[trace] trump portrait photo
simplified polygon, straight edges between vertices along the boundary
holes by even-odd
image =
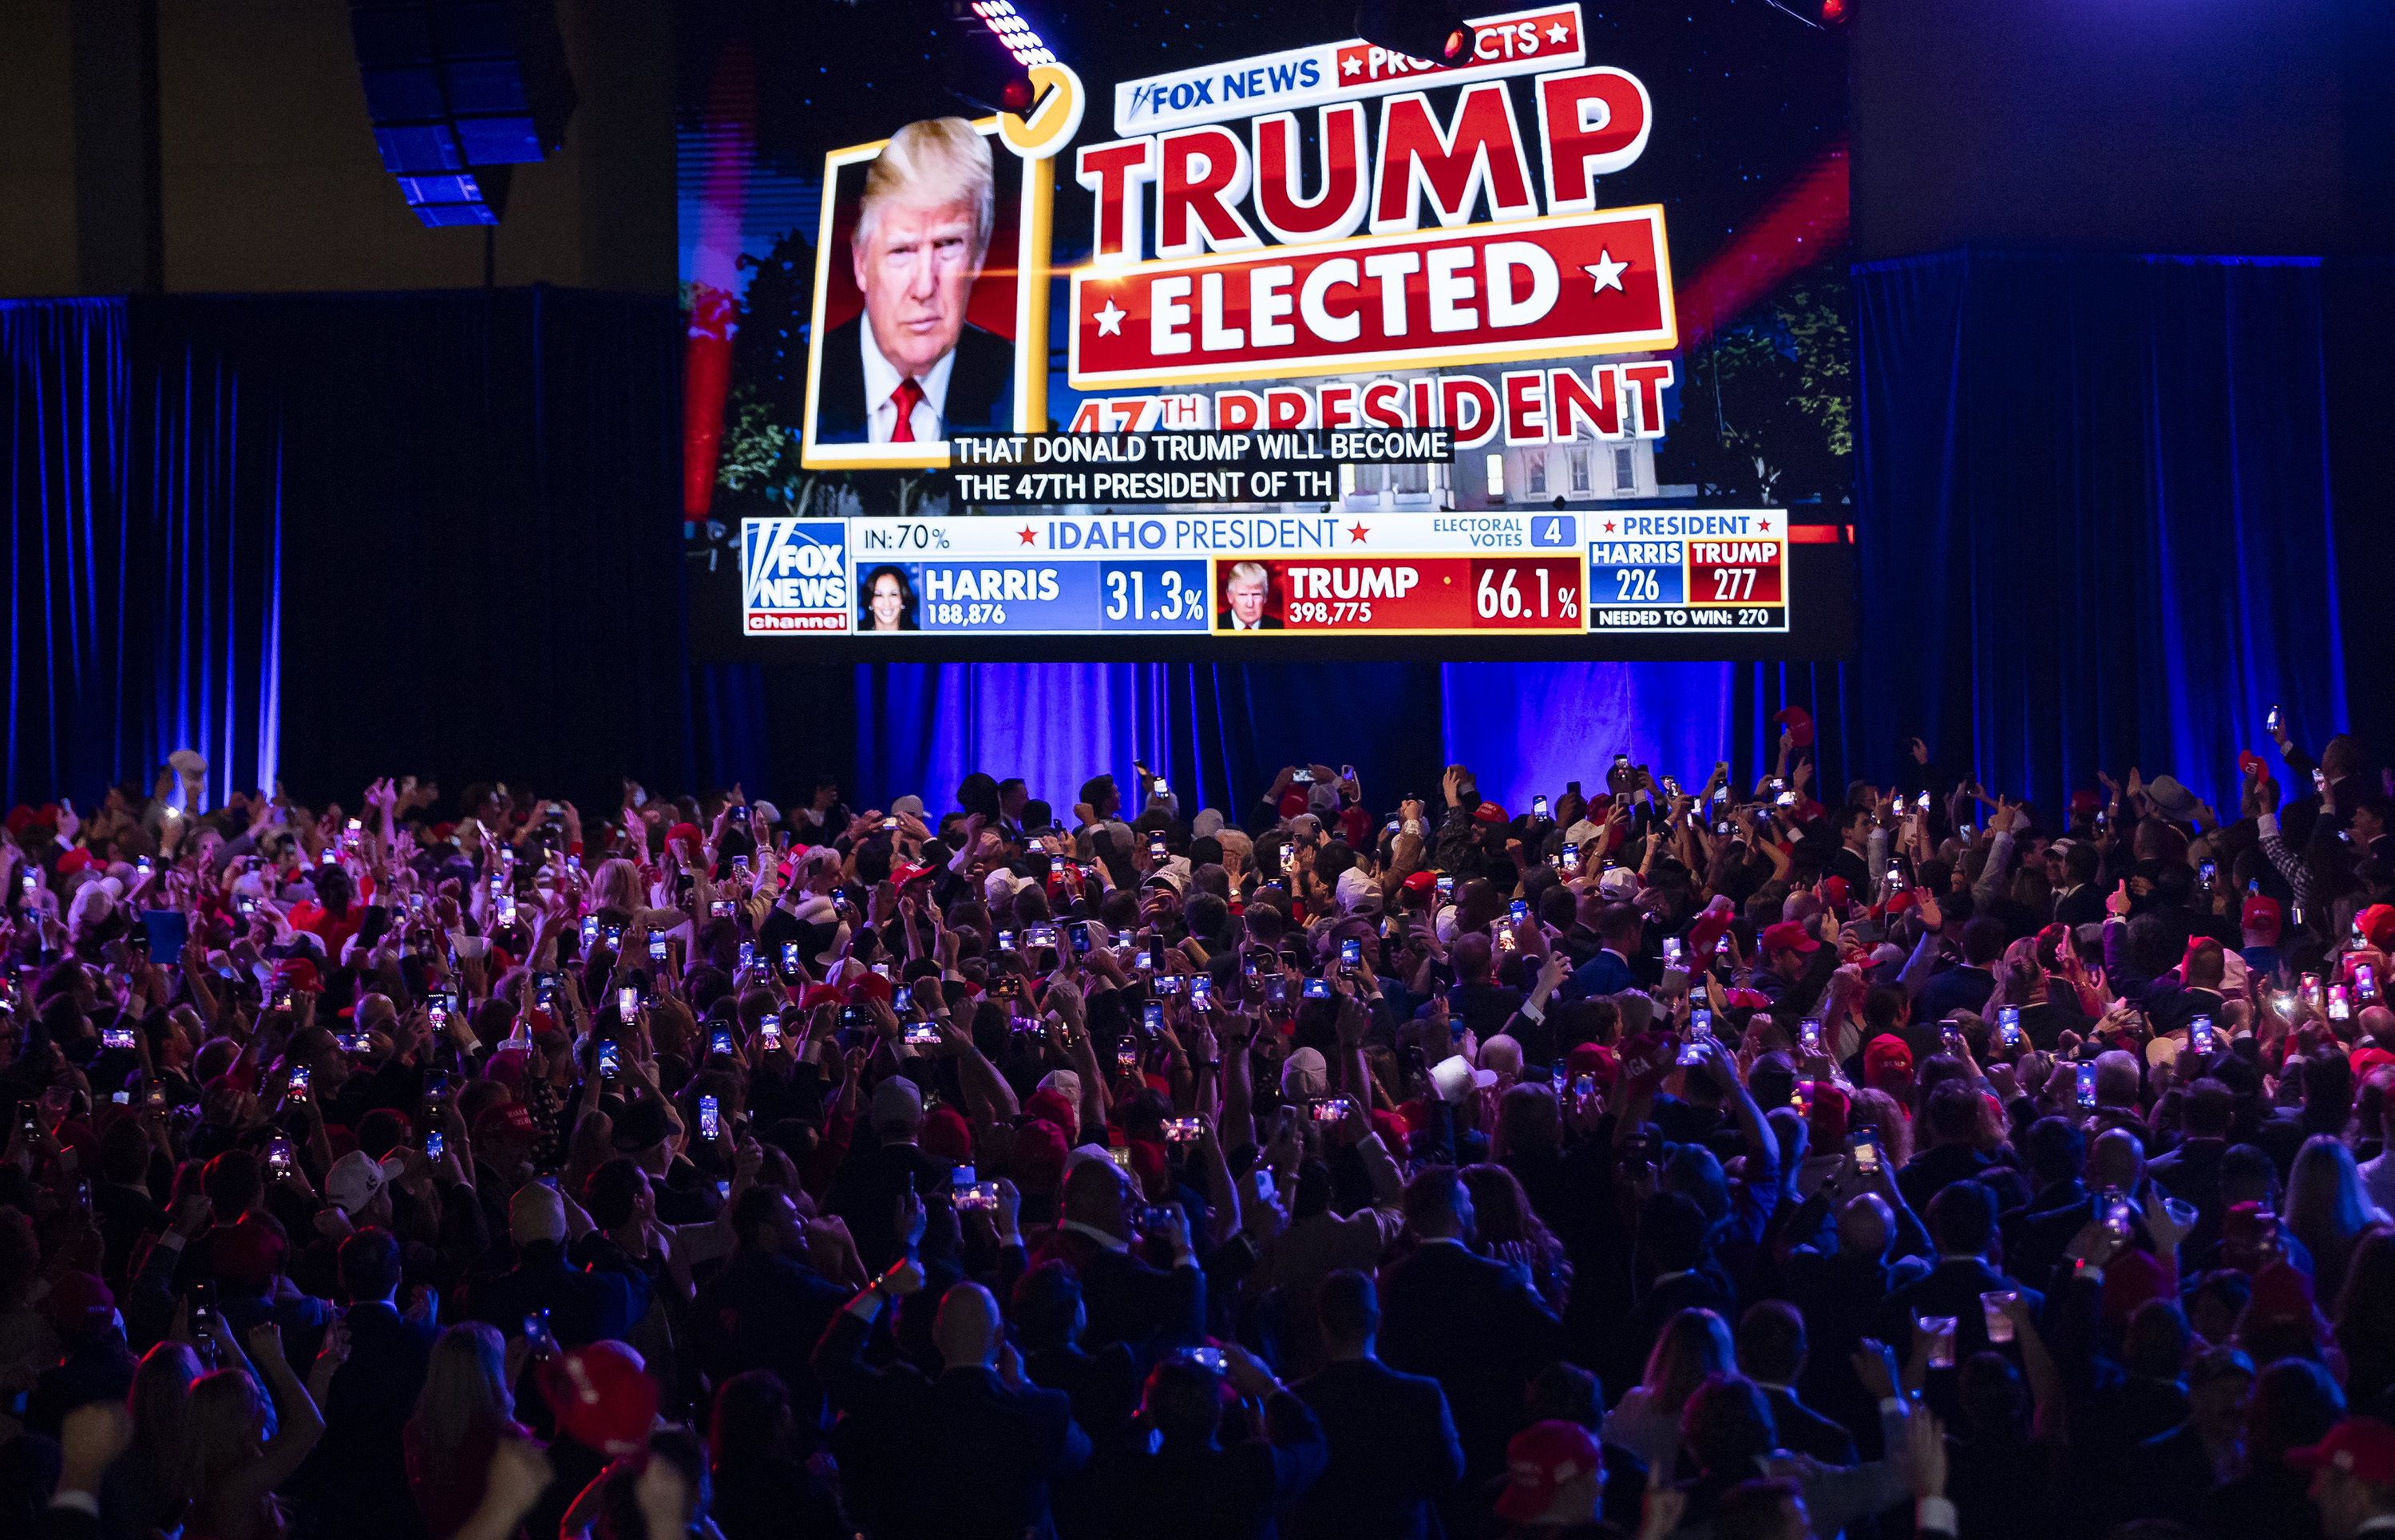
[[[918,120],[900,128],[867,166],[845,254],[854,293],[834,297],[863,308],[823,332],[818,347],[814,442],[826,445],[927,445],[945,440],[954,431],[1012,430],[1013,342],[969,320],[996,224],[997,187],[990,140],[959,116]],[[984,297],[1012,309],[1011,282],[1006,294]],[[840,262],[840,251],[825,252],[826,270]]]
[[[1224,573],[1222,585],[1223,604],[1216,616],[1215,629],[1219,633],[1283,630],[1285,623],[1280,616],[1267,612],[1272,601],[1274,583],[1272,569],[1265,564],[1250,559],[1232,563]]]

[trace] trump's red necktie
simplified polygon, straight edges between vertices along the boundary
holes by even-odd
[[[915,406],[925,399],[924,390],[917,380],[910,377],[902,379],[889,399],[895,408],[896,417],[889,440],[893,443],[916,443],[911,418]]]

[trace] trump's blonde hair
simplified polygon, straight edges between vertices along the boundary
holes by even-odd
[[[911,122],[897,130],[867,170],[853,244],[859,252],[868,246],[882,205],[894,201],[933,205],[968,201],[973,211],[973,248],[976,266],[986,254],[994,224],[994,165],[987,139],[959,115]]]

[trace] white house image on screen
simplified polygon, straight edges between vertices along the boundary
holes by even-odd
[[[1350,466],[1343,470],[1343,507],[1354,510],[1474,510],[1549,507],[1560,497],[1567,506],[1696,497],[1696,486],[1659,484],[1654,457],[1661,439],[1630,436],[1603,440],[1584,430],[1568,443],[1508,446],[1500,436],[1475,448],[1459,448],[1453,465]],[[1501,367],[1489,365],[1444,373],[1469,372],[1497,387]],[[1615,363],[1643,363],[1648,354],[1621,354]],[[1414,370],[1389,376],[1403,381],[1422,373]]]

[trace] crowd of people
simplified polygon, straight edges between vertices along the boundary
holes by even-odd
[[[1145,765],[1049,802],[993,776],[856,812],[827,779],[793,803],[626,790],[603,818],[505,786],[377,782],[352,807],[206,793],[192,755],[91,806],[17,807],[0,848],[9,922],[0,988],[0,1533],[61,1540],[576,1540],[1227,1536],[1740,1540],[2354,1535],[2395,1527],[2395,1013],[2384,998],[2395,937],[2388,785],[2349,740],[2242,757],[2233,818],[2163,774],[2033,807],[1941,772],[1915,741],[1897,785],[1815,785],[1808,724],[1792,711],[1768,775],[1732,788],[1726,763],[1674,779],[1617,753],[1596,780],[1503,808],[1459,763],[1422,793],[1370,801],[1351,767],[1290,766],[1247,808],[1190,810]]]

